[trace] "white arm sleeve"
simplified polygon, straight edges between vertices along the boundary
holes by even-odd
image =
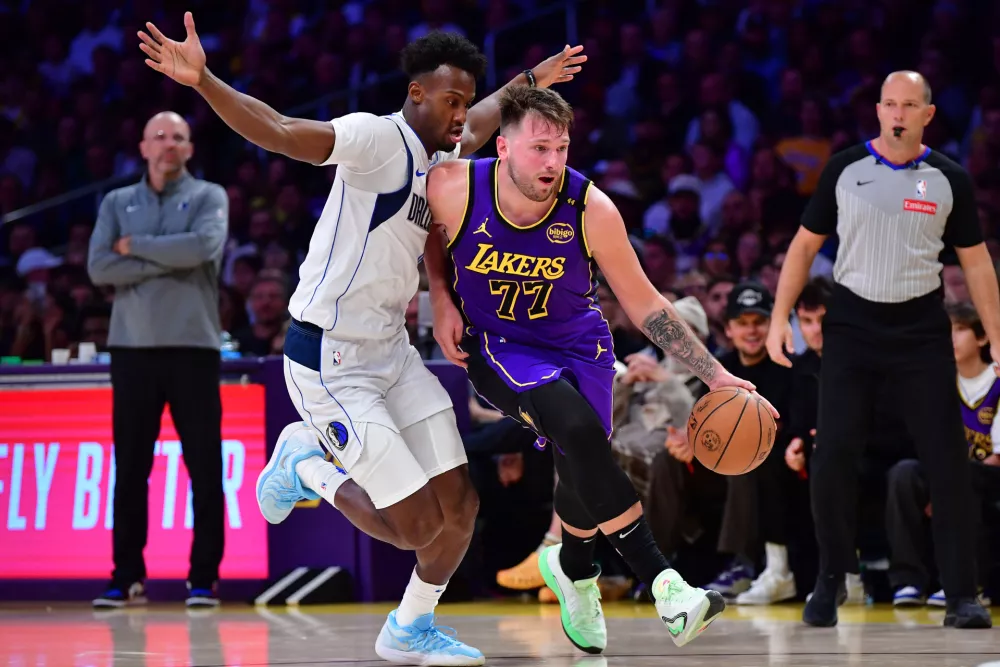
[[[336,135],[334,149],[322,166],[336,164],[359,174],[365,174],[379,169],[404,148],[403,138],[397,126],[392,120],[367,113],[358,112],[349,114],[332,120]]]

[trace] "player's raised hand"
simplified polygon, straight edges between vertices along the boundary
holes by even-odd
[[[566,45],[561,52],[547,59],[532,69],[538,87],[546,88],[558,83],[563,83],[573,80],[575,74],[580,73],[582,63],[587,62],[587,55],[580,55],[584,48],[582,45],[574,46]]]
[[[794,345],[793,334],[790,322],[786,321],[780,321],[776,318],[772,318],[769,329],[766,341],[766,348],[771,359],[778,364],[789,368],[793,365],[786,355],[791,355],[794,351]]]
[[[151,22],[145,23],[150,35],[140,30],[138,35],[142,43],[138,46],[148,57],[144,62],[151,68],[166,75],[181,84],[189,86],[196,86],[201,83],[206,67],[206,56],[195,29],[194,19],[190,11],[184,14],[184,22],[186,30],[186,38],[182,43],[169,39]]]
[[[448,361],[463,368],[468,368],[465,360],[469,354],[459,348],[464,330],[464,322],[457,308],[449,298],[432,298],[433,318],[433,336]]]

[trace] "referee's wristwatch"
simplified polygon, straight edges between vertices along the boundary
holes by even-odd
[[[536,84],[536,79],[531,69],[527,69],[522,72],[525,76],[528,82],[528,87],[536,87],[537,83]]]

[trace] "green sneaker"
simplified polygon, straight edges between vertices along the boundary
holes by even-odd
[[[657,612],[676,646],[682,646],[694,639],[713,621],[721,615],[726,606],[725,600],[719,592],[690,587],[676,571],[669,569],[660,573],[654,582],[652,592]]]
[[[607,647],[607,630],[600,601],[601,596],[597,581],[598,576],[574,582],[565,575],[561,567],[559,556],[562,544],[545,548],[539,555],[539,567],[544,581],[556,596],[560,604],[562,626],[567,637],[579,649],[590,654],[599,654]]]

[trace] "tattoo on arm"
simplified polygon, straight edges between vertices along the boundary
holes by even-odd
[[[683,363],[698,377],[708,384],[715,378],[717,366],[717,362],[683,322],[664,309],[650,315],[643,323],[642,330],[653,342],[667,353],[673,355]]]

